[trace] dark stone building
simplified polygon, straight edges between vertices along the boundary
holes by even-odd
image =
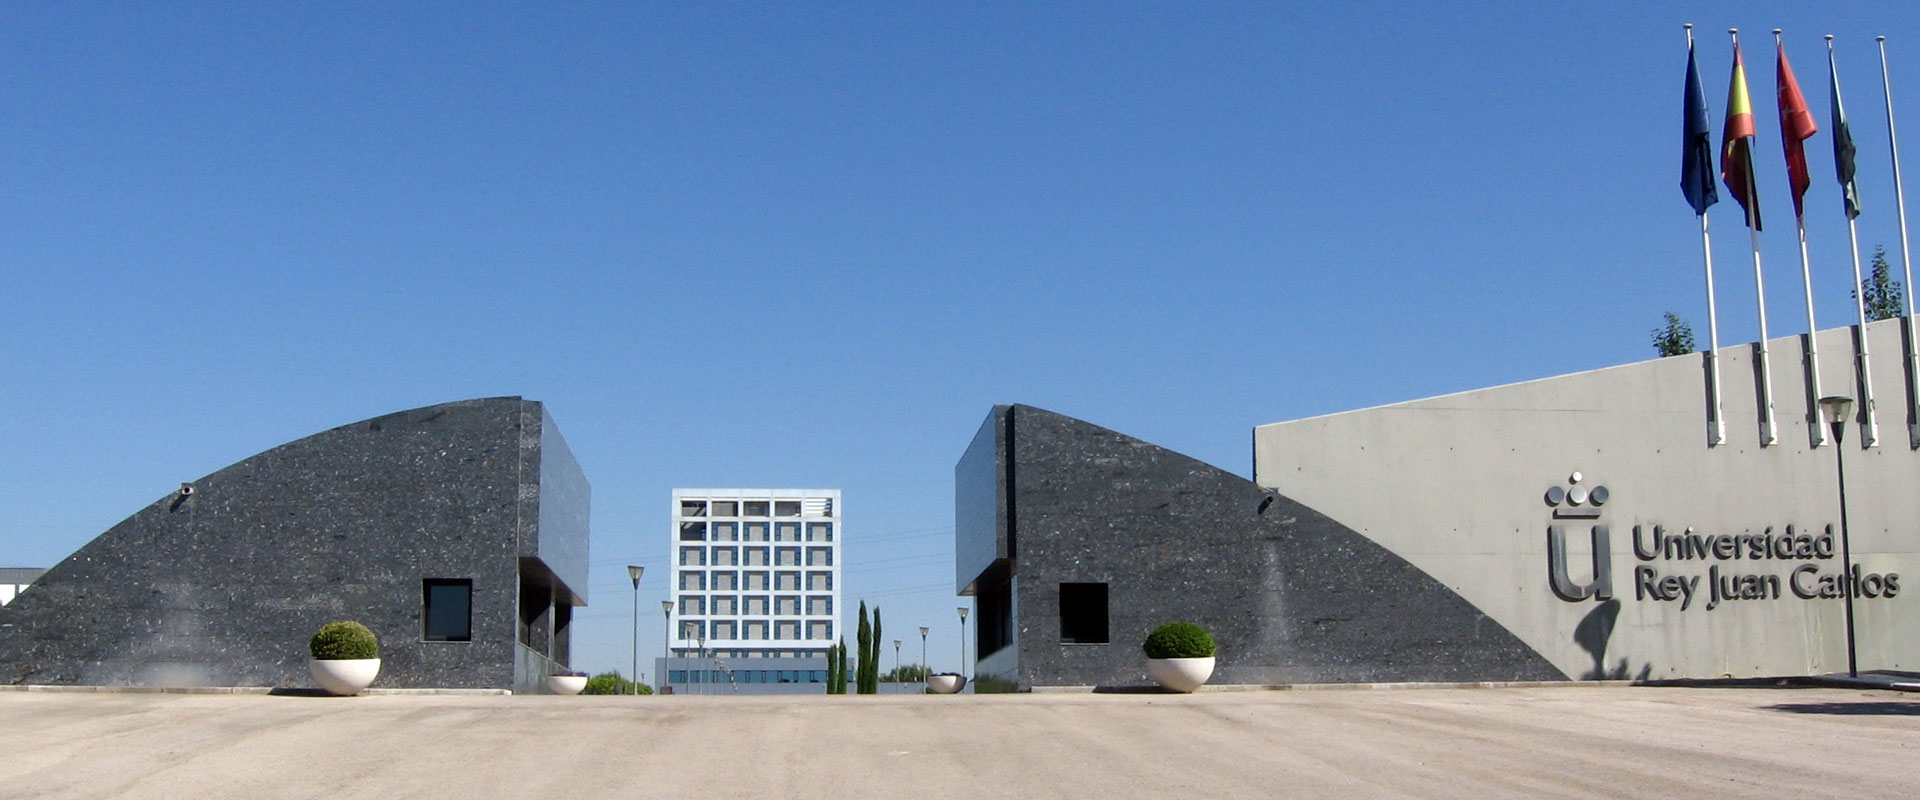
[[[1170,621],[1196,621],[1214,634],[1220,650],[1213,683],[1240,684],[1407,681],[1563,680],[1566,676],[1519,639],[1427,574],[1367,538],[1314,510],[1222,470],[1127,436],[1038,408],[1017,405],[995,407],[956,466],[956,578],[960,594],[976,597],[976,673],[988,689],[1062,685],[1129,686],[1150,684],[1140,644],[1155,626]]]
[[[192,482],[118,524],[48,571],[0,612],[0,682],[19,684],[308,687],[306,641],[324,622],[357,619],[380,636],[383,665],[376,687],[451,687],[535,690],[543,677],[568,662],[571,610],[586,603],[590,487],[543,404],[511,397],[467,400],[400,412],[333,429],[268,450]]]

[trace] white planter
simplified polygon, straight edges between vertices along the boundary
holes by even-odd
[[[1188,693],[1193,692],[1205,683],[1214,669],[1216,659],[1212,657],[1198,658],[1147,659],[1149,675],[1164,688],[1175,692]]]
[[[954,694],[960,692],[967,682],[966,676],[951,674],[938,674],[927,677],[927,685],[930,691],[937,694]]]
[[[545,680],[548,691],[557,695],[578,695],[584,690],[588,678],[583,676],[548,675]]]
[[[370,659],[310,660],[310,672],[320,688],[334,695],[356,695],[365,689],[373,682],[379,671],[381,663],[379,657]]]

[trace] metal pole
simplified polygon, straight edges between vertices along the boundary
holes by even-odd
[[[663,613],[663,637],[662,684],[663,688],[670,688],[670,670],[671,648],[670,644],[671,626],[671,610],[673,604],[671,600],[662,600],[661,605]]]
[[[1903,184],[1899,160],[1884,35],[1876,38],[1880,54],[1887,121],[1889,129],[1889,144],[1893,171],[1897,213],[1899,224],[1903,269],[1907,290],[1907,305],[1905,323],[1907,330],[1909,372],[1920,376],[1920,348],[1913,345],[1916,341],[1914,324],[1915,304],[1908,229],[1904,203]],[[1910,447],[1920,448],[1920,406],[1909,410]],[[1920,393],[1916,393],[1916,402],[1920,402]],[[1856,282],[1856,292],[1861,288]]]
[[[930,676],[930,667],[928,666],[927,651],[927,639],[930,628],[922,625],[919,629],[923,642],[923,656],[922,660],[923,682],[923,693],[925,693]]]
[[[1835,446],[1836,457],[1841,528],[1841,539],[1844,571],[1843,592],[1849,676],[1858,678],[1853,605],[1853,595],[1855,590],[1853,566],[1850,553],[1850,540],[1844,477],[1844,446]],[[1832,423],[1837,445],[1846,424],[1844,420]]]
[[[964,678],[966,674],[966,643],[965,639],[966,621],[969,609],[963,606],[957,608],[960,623],[959,627],[960,633],[960,653],[958,673]]]
[[[629,692],[636,695],[641,676],[638,667],[638,591],[641,578],[644,572],[644,567],[639,565],[628,565],[627,569],[633,585],[633,634],[631,639],[632,643],[632,672],[630,678]]]
[[[893,670],[894,683],[899,684],[902,680],[900,658],[900,649],[903,641],[897,639],[892,641],[896,651],[896,664],[894,672]]]
[[[1725,441],[1725,429],[1721,400],[1721,374],[1717,357],[1719,345],[1711,244],[1707,213],[1703,210],[1699,214],[1705,271],[1705,283],[1708,315],[1709,345],[1706,354],[1709,384],[1708,433],[1708,443],[1709,447],[1721,444]],[[1694,43],[1690,23],[1685,25],[1689,52],[1690,78],[1693,74],[1693,53]]]
[[[638,650],[638,581],[634,581],[633,602],[632,671],[634,684],[630,688],[631,693],[637,694],[637,686],[639,681],[638,660],[637,654]]]

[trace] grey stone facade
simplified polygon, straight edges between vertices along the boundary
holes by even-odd
[[[383,666],[376,686],[532,689],[555,664],[566,664],[572,608],[586,603],[589,486],[542,403],[509,397],[446,403],[361,421],[282,445],[200,478],[127,518],[54,567],[0,612],[0,683],[308,687],[306,640],[324,623],[340,618],[362,621],[380,637]],[[470,641],[426,641],[422,596],[428,580],[471,581]]]
[[[1060,685],[1128,686],[1149,685],[1140,643],[1160,623],[1184,620],[1205,625],[1220,646],[1214,683],[1255,684],[1310,682],[1557,680],[1568,677],[1465,600],[1390,551],[1312,509],[1209,465],[1100,427],[1040,409],[1018,405],[995,407],[956,467],[956,588],[976,598],[976,672],[992,689]],[[1104,632],[1084,627],[1094,615],[1062,606],[1072,592],[1105,593]]]

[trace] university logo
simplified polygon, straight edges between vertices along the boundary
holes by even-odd
[[[1548,564],[1550,585],[1555,594],[1570,603],[1592,598],[1603,601],[1612,599],[1610,538],[1608,526],[1600,521],[1603,507],[1610,498],[1606,486],[1585,487],[1581,485],[1583,477],[1578,471],[1571,474],[1568,486],[1555,486],[1548,489],[1544,498],[1555,522],[1548,527]],[[1571,575],[1567,556],[1566,529],[1574,521],[1588,522],[1592,554],[1591,579],[1584,583],[1577,583]]]

